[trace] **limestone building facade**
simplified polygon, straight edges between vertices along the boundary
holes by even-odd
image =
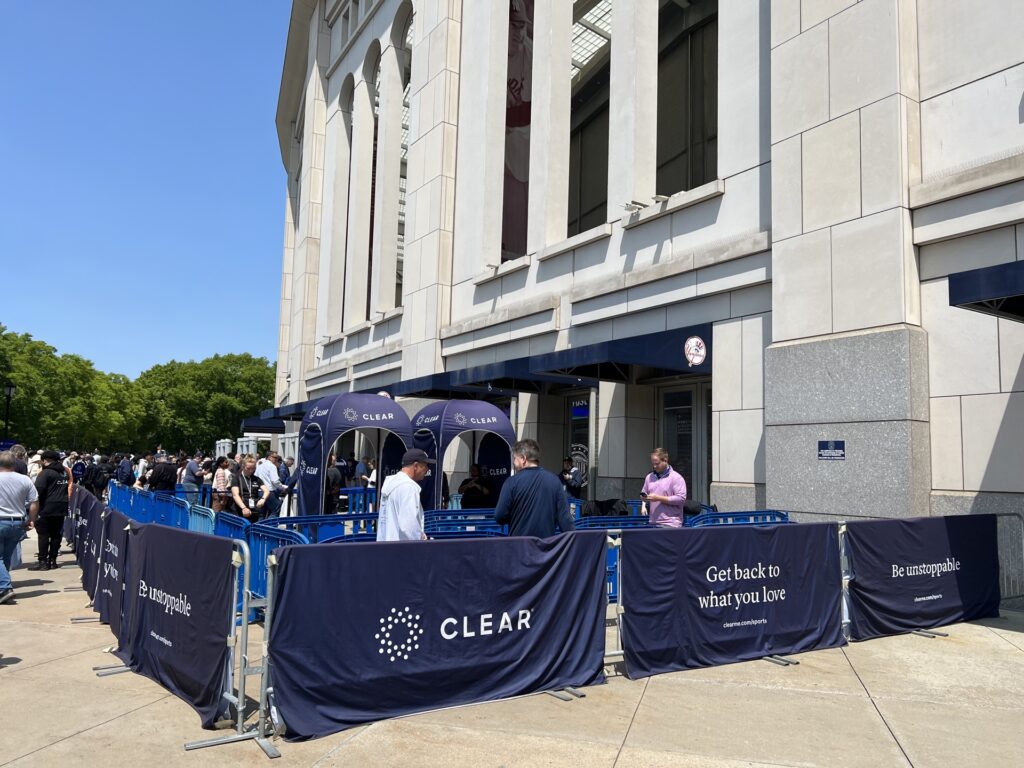
[[[538,436],[552,469],[567,452],[587,468],[594,498],[636,498],[654,446],[666,446],[696,499],[727,509],[779,508],[814,516],[900,516],[1014,509],[1024,500],[1024,333],[1016,291],[967,304],[951,301],[960,272],[1004,269],[1011,287],[1024,266],[1024,3],[882,0],[293,0],[276,122],[287,174],[276,416],[294,416],[308,400],[342,391],[387,391],[399,398],[483,396],[509,409],[521,435]]]

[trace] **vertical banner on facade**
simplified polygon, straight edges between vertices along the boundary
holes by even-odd
[[[130,593],[131,608],[124,614],[131,625],[123,635],[127,638],[121,656],[134,671],[153,680],[191,705],[201,715],[203,727],[211,727],[225,707],[222,696],[228,671],[229,651],[226,639],[232,632],[232,539],[151,524],[141,526],[132,532],[128,546],[126,590]]]
[[[131,522],[126,516],[114,510],[108,510],[104,523],[98,566],[99,570],[96,592],[93,603],[93,608],[99,615],[101,622],[108,624],[115,637],[120,638],[124,592],[126,555],[129,536],[127,529]]]
[[[299,546],[280,549],[270,646],[271,678],[277,707],[292,739],[314,738],[368,722],[441,707],[503,698],[547,689],[602,683],[605,607],[605,533],[598,531],[580,531],[545,540],[526,538]],[[324,589],[329,584],[344,585],[343,590]]]
[[[840,608],[841,578],[836,524],[791,525],[679,529],[640,529],[623,531],[621,555],[624,646],[627,671],[632,679],[682,669],[712,666],[778,654],[794,653],[843,645]]]
[[[853,639],[859,640],[998,615],[1000,599],[997,520],[994,514],[850,522],[846,531],[846,551],[851,571],[849,586],[851,633]]]

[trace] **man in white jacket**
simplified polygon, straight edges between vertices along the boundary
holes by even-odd
[[[377,541],[421,540],[426,538],[423,529],[423,511],[420,500],[421,488],[419,484],[426,476],[430,466],[436,462],[420,449],[412,449],[405,452],[402,459],[402,470],[386,478],[379,490],[380,503],[377,530]]]

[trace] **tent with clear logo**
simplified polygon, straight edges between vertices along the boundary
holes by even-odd
[[[400,405],[388,397],[375,394],[343,393],[322,398],[312,403],[303,418],[300,429],[298,498],[300,515],[318,515],[323,513],[326,476],[329,456],[342,436],[357,429],[373,446],[378,468],[378,477],[383,478],[399,470],[403,453],[412,445],[412,430],[408,416]]]
[[[494,500],[512,470],[512,450],[517,438],[508,416],[493,404],[480,400],[455,399],[428,404],[412,418],[413,446],[424,450],[438,462],[423,483],[422,505],[426,509],[439,509],[442,502],[444,478],[443,466],[446,452],[456,439],[468,433],[480,433],[475,443],[474,462],[488,481]]]

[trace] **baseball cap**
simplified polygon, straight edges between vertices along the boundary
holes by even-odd
[[[47,450],[43,452],[41,458],[44,460],[56,461],[60,461],[61,457],[60,453],[54,450]]]
[[[407,466],[417,462],[422,462],[433,465],[437,462],[433,459],[429,458],[428,454],[424,450],[415,448],[406,451],[403,455],[402,460],[402,466]]]

